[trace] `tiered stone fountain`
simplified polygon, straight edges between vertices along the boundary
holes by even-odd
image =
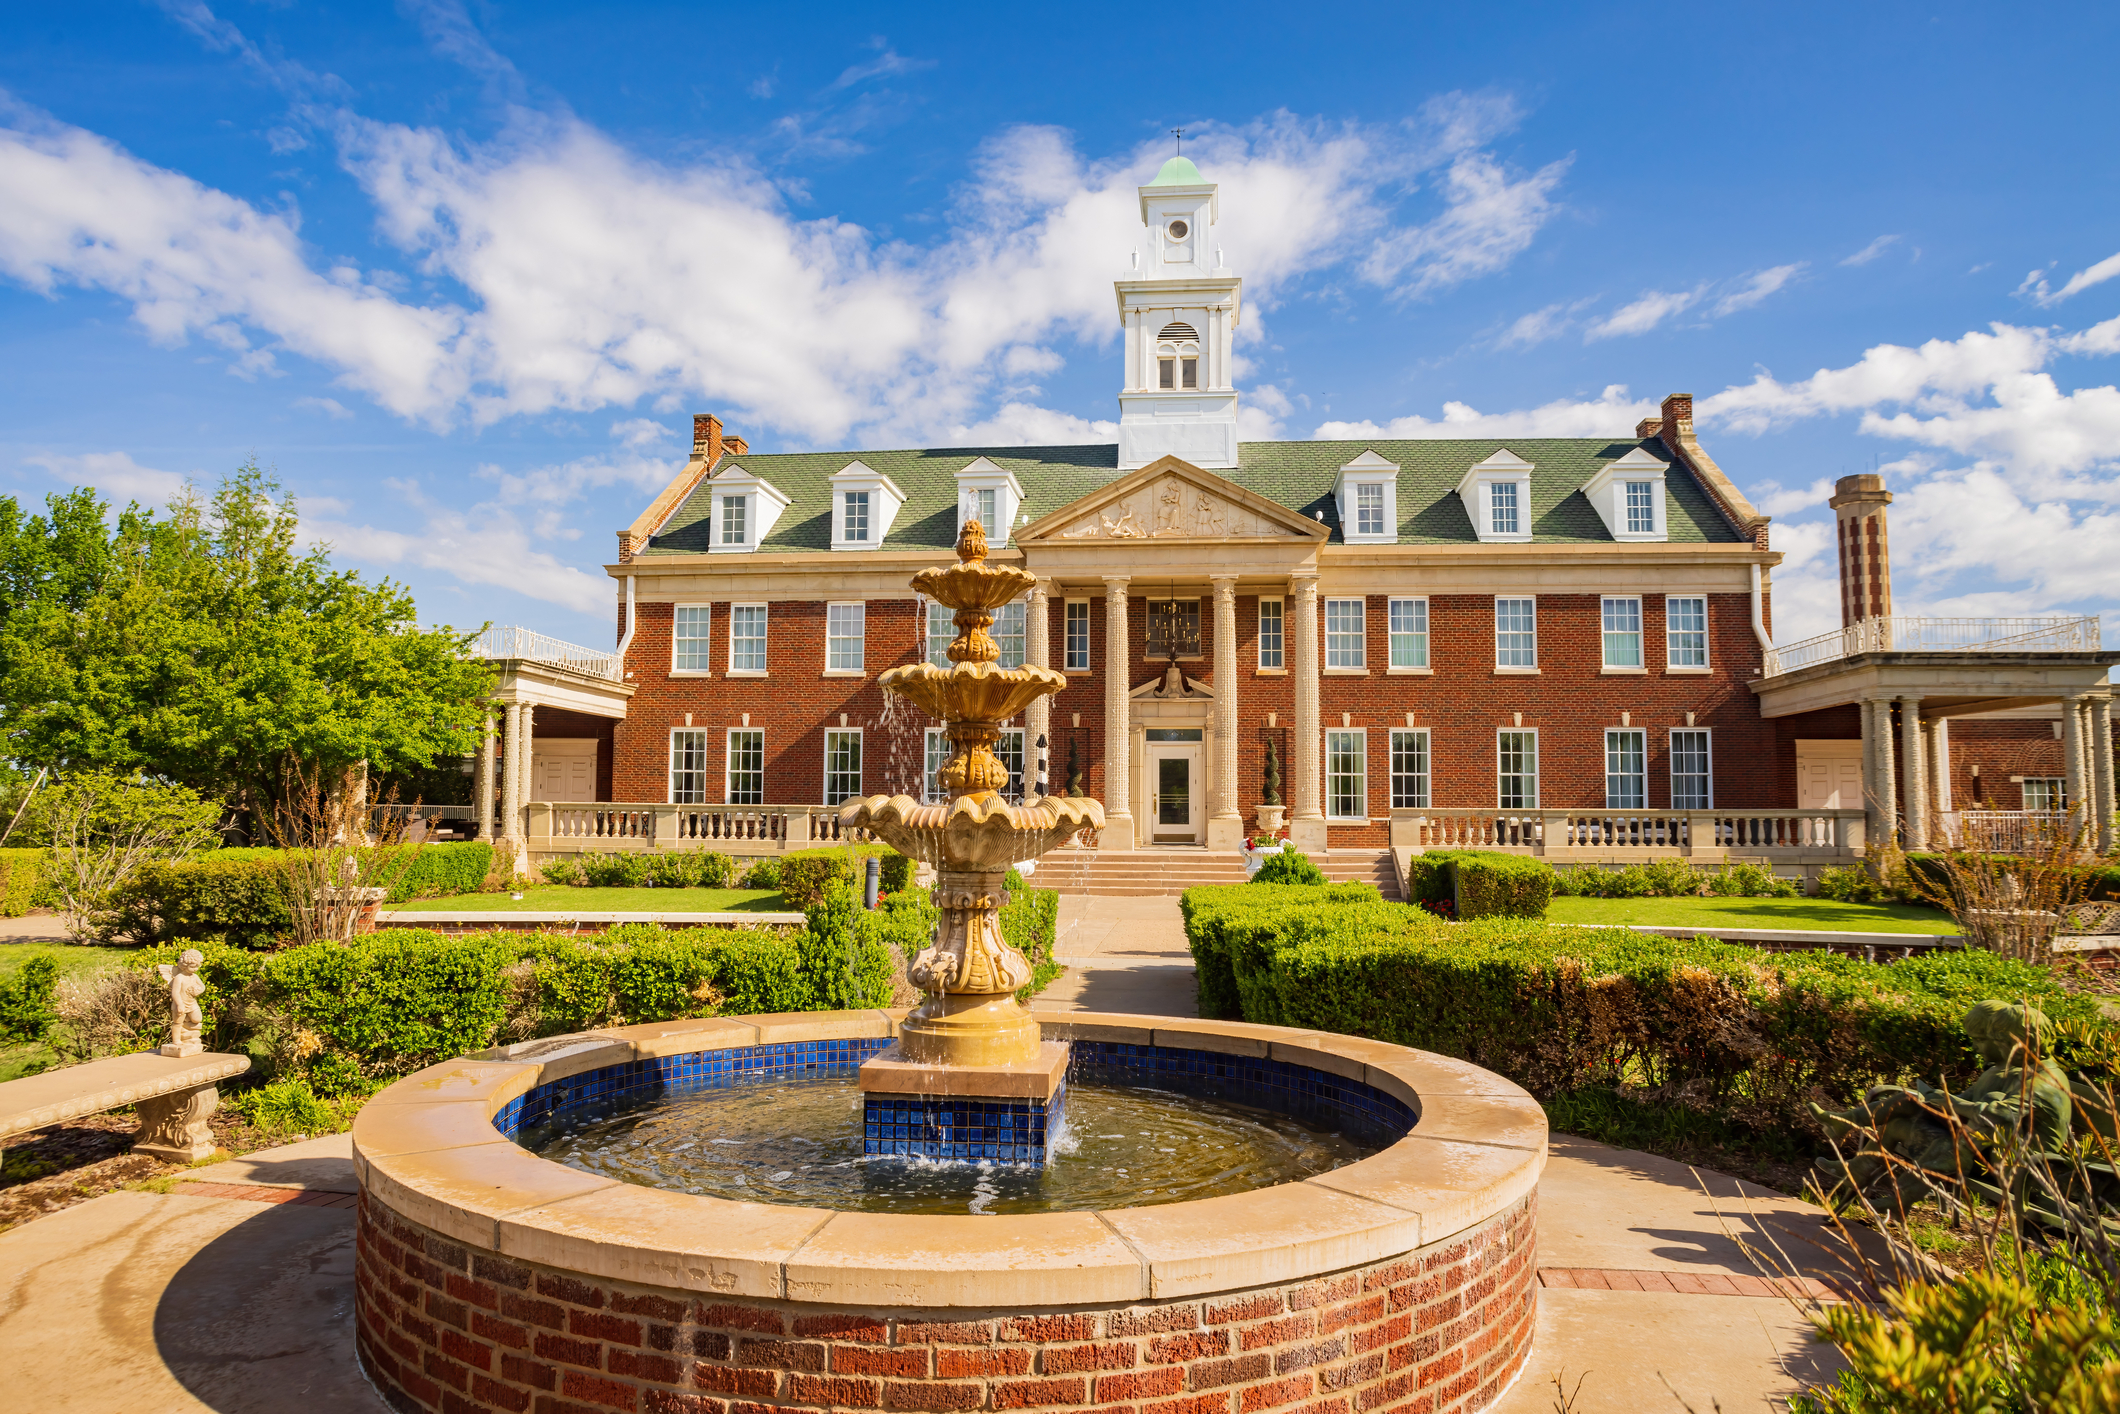
[[[937,773],[949,803],[926,805],[909,796],[873,796],[842,807],[842,825],[871,831],[902,853],[935,865],[940,924],[935,941],[912,962],[907,975],[928,997],[901,1023],[897,1042],[861,1066],[867,1153],[1041,1163],[1060,1120],[1069,1049],[1064,1041],[1041,1041],[1039,1026],[1013,995],[1032,978],[1032,963],[1003,937],[999,920],[1006,870],[1104,822],[1096,801],[1050,797],[1015,806],[1004,800],[1009,771],[992,750],[1003,724],[1036,700],[1064,689],[1066,676],[1043,666],[999,667],[1000,649],[988,632],[997,609],[1028,591],[1035,579],[1027,570],[989,564],[983,526],[974,518],[960,532],[957,566],[919,573],[911,587],[953,610],[957,636],[947,650],[948,669],[924,662],[888,670],[878,684],[942,720],[955,752]]]

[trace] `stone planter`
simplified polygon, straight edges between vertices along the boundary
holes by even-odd
[[[1284,853],[1284,846],[1276,844],[1270,846],[1246,849],[1244,853],[1244,862],[1247,878],[1255,876],[1267,858]]]
[[[1255,1025],[1087,1013],[1041,1016],[1046,1039],[1071,1041],[1079,1064],[1213,1077],[1232,1088],[1321,1098],[1405,1125],[1402,1138],[1368,1158],[1306,1180],[1163,1207],[974,1217],[836,1211],[743,1203],[625,1184],[533,1156],[512,1139],[572,1096],[675,1092],[707,1075],[854,1065],[893,1036],[899,1013],[867,1011],[681,1021],[554,1038],[431,1067],[386,1089],[361,1110],[352,1138],[360,1189],[355,1294],[359,1359],[388,1402],[400,1410],[503,1410],[571,1404],[646,1410],[716,1409],[735,1398],[757,1414],[801,1407],[943,1410],[1108,1406],[1295,1411],[1327,1398],[1352,1410],[1383,1410],[1433,1388],[1454,1414],[1490,1406],[1525,1365],[1535,1320],[1535,1186],[1545,1160],[1546,1122],[1537,1102],[1512,1083],[1464,1062],[1364,1039]]]
[[[1255,819],[1260,833],[1277,834],[1283,826],[1286,809],[1285,805],[1262,805],[1256,807]]]

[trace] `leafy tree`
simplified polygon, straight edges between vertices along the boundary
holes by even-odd
[[[131,505],[113,519],[91,488],[51,496],[44,516],[26,515],[12,498],[0,497],[0,732],[7,756],[31,765],[136,772],[181,784],[259,818],[275,810],[288,780],[302,774],[336,780],[365,761],[373,772],[411,771],[471,751],[490,681],[488,666],[463,654],[469,636],[418,626],[410,592],[388,580],[372,584],[330,565],[327,545],[302,543],[295,504],[253,461],[223,481],[210,498],[189,487],[159,516]]]
[[[101,771],[77,772],[45,790],[37,804],[52,840],[55,882],[68,916],[69,931],[78,941],[108,939],[121,927],[120,892],[142,865],[154,860],[180,860],[213,842],[221,807],[183,786]]]

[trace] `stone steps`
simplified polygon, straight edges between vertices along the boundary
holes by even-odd
[[[1243,883],[1247,877],[1241,860],[1232,854],[1209,854],[1202,849],[1148,848],[1125,852],[1060,850],[1042,857],[1035,876],[1036,884],[1067,894],[1113,897],[1174,896],[1192,887]],[[1397,880],[1388,851],[1345,851],[1313,858],[1333,882],[1356,881],[1374,883],[1387,899],[1398,898]]]

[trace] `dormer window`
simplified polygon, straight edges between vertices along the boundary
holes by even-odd
[[[1532,541],[1533,512],[1530,479],[1534,465],[1505,448],[1497,448],[1488,458],[1467,470],[1456,487],[1476,537],[1483,543],[1518,543]]]
[[[1643,446],[1637,446],[1622,457],[1607,464],[1580,487],[1616,541],[1664,541],[1668,539],[1665,510],[1665,481],[1667,464]]]
[[[1518,489],[1515,483],[1496,483],[1492,486],[1489,505],[1490,517],[1489,533],[1499,536],[1513,536],[1519,534],[1519,516]]]
[[[969,506],[970,518],[980,521],[983,530],[991,534],[996,531],[996,512],[997,492],[996,488],[980,488],[969,492]]]
[[[788,499],[764,480],[738,466],[731,466],[714,476],[711,482],[717,502],[718,531],[710,548],[710,553],[749,553],[757,550],[789,503]]]
[[[742,546],[747,544],[747,514],[749,497],[745,496],[724,494],[721,498],[722,516],[722,544],[730,546]]]
[[[1340,468],[1335,493],[1343,540],[1348,543],[1390,544],[1398,541],[1396,494],[1399,467],[1367,449],[1361,455]]]
[[[957,473],[959,492],[959,531],[971,519],[979,520],[991,545],[997,548],[1006,543],[1023,496],[1022,490],[1012,474],[982,455]]]
[[[1381,485],[1365,484],[1357,486],[1357,533],[1363,536],[1382,535],[1385,528],[1384,489]]]
[[[878,549],[888,534],[892,523],[905,498],[893,481],[856,460],[830,478],[834,500],[830,520],[833,551]]]
[[[1624,482],[1627,529],[1633,533],[1653,533],[1656,528],[1653,497],[1654,485],[1648,482]]]

